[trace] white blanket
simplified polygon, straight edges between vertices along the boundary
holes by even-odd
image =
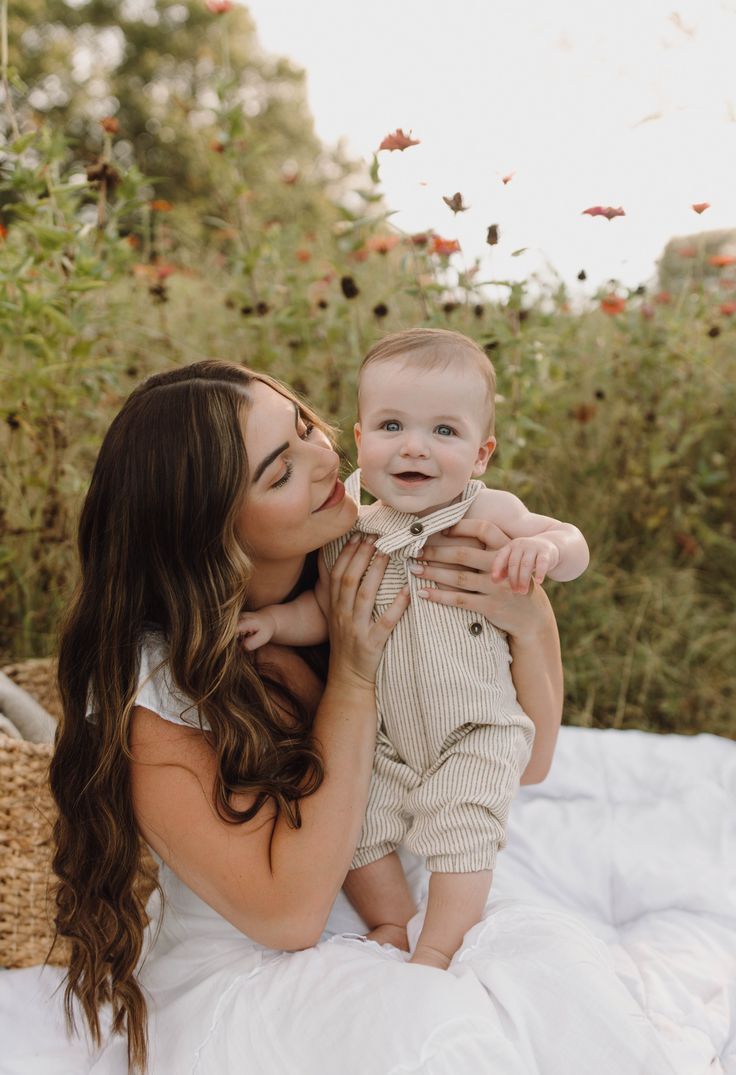
[[[350,937],[361,925],[341,896],[331,918],[329,934],[317,948],[297,954],[271,953],[239,936],[170,878],[165,885],[171,908],[147,971],[146,986],[152,999],[153,1075],[432,1075],[736,1075],[736,743],[711,736],[687,737],[564,728],[550,776],[543,785],[522,790],[513,808],[508,845],[499,860],[486,919],[470,933],[448,973],[406,965],[398,952]],[[67,1042],[61,1023],[58,969],[0,971],[0,1075],[125,1075],[124,1049],[114,1042],[94,1056],[81,1041]],[[420,895],[427,880],[419,864],[412,864],[411,877]]]

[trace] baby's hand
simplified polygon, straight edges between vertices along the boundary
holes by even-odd
[[[243,614],[238,621],[237,630],[244,648],[251,651],[261,647],[270,641],[276,630],[276,624],[274,618],[270,613],[263,611]]]
[[[530,537],[522,537],[513,539],[498,551],[494,560],[491,577],[496,583],[508,577],[512,592],[527,594],[532,576],[541,584],[548,572],[556,567],[560,559],[560,552],[556,544],[542,535]]]

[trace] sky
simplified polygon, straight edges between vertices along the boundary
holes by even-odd
[[[288,57],[306,70],[308,99],[318,136],[329,146],[342,141],[350,155],[370,161],[382,138],[399,127],[422,143],[403,152],[379,153],[382,188],[397,227],[410,232],[428,229],[460,241],[466,267],[480,257],[482,279],[552,278],[553,271],[576,293],[590,293],[613,277],[630,288],[653,280],[659,255],[670,237],[736,225],[736,0],[557,0],[457,0],[440,4],[425,0],[373,0],[360,6],[342,0],[248,0],[263,50]],[[595,205],[623,207],[626,215],[610,220],[581,214]],[[460,191],[469,210],[454,215],[441,199]],[[484,242],[489,224],[499,224],[500,242],[492,248]],[[706,200],[712,206],[699,217],[690,206]],[[589,279],[581,286],[576,278],[582,268]]]

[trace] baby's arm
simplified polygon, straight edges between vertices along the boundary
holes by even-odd
[[[526,594],[532,575],[541,583],[547,575],[557,581],[570,581],[582,574],[589,562],[589,550],[584,537],[577,527],[550,517],[530,512],[519,498],[507,491],[487,489],[481,492],[468,513],[468,518],[482,518],[494,523],[509,536],[509,543],[498,551],[491,576],[496,582],[508,577],[512,590]]]
[[[245,614],[239,619],[238,630],[243,637],[244,647],[248,650],[256,650],[271,640],[282,645],[299,646],[308,646],[326,641],[328,636],[327,622],[315,591],[306,591],[291,602],[284,604],[267,606],[255,612]]]

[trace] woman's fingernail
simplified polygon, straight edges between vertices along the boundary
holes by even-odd
[[[360,533],[355,533],[348,539],[348,544],[357,544],[361,540]]]
[[[409,571],[415,574],[422,574],[424,571],[424,566],[420,563],[413,562],[409,564]]]
[[[426,589],[419,589],[417,592],[418,597],[425,599],[429,599],[429,595],[430,591]]]
[[[363,539],[365,543],[371,544],[375,544],[377,535],[366,535]]]

